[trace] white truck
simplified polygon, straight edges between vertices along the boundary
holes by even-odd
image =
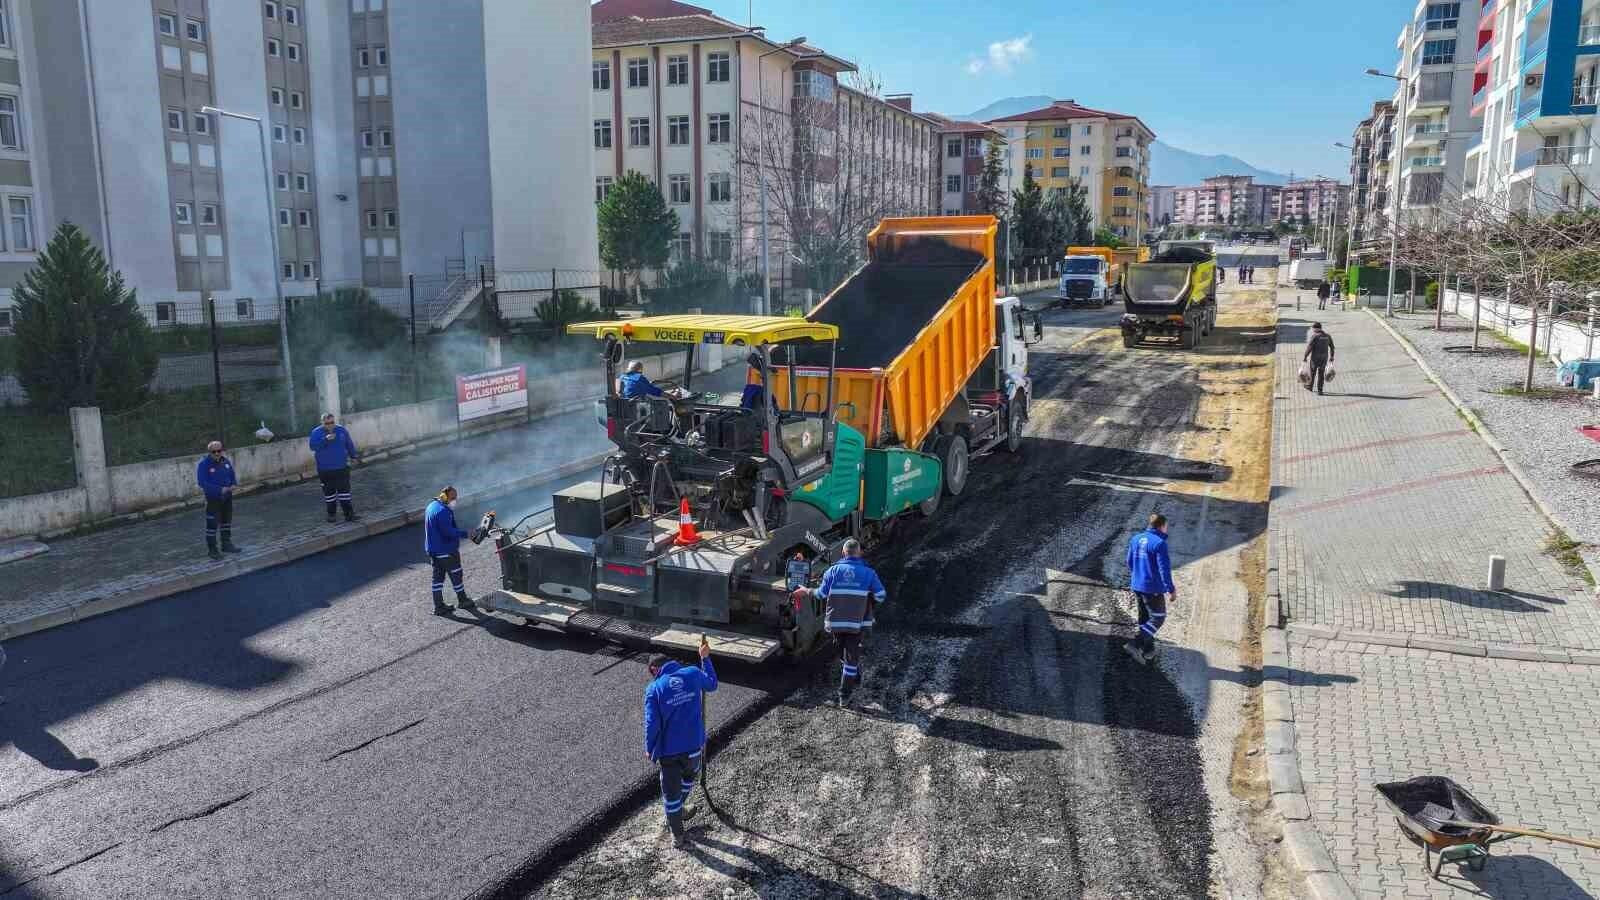
[[[1327,268],[1325,259],[1315,259],[1301,257],[1293,261],[1289,268],[1289,281],[1297,287],[1304,289],[1312,289],[1324,280]]]
[[[1112,299],[1110,288],[1110,265],[1107,259],[1098,255],[1069,255],[1063,258],[1057,298],[1064,304],[1085,303],[1097,305],[1108,305]]]

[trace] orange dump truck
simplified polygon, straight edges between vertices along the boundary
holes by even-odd
[[[807,319],[839,328],[833,392],[839,420],[863,434],[868,448],[899,447],[938,458],[946,494],[957,495],[965,488],[970,458],[1001,446],[1017,449],[1032,393],[1027,369],[1027,345],[1041,336],[1040,322],[1013,297],[995,298],[994,242],[998,224],[993,216],[887,218],[868,235],[868,262],[822,301]],[[826,360],[799,352],[795,395],[802,408],[827,396]],[[780,399],[790,392],[784,368],[774,367],[774,391]]]

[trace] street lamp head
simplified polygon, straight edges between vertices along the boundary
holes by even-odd
[[[792,48],[804,44],[807,39],[805,36],[800,36],[792,39],[783,45],[786,48]]]
[[[219,114],[221,110],[212,106],[206,105],[201,108],[201,113],[208,115],[214,115]]]

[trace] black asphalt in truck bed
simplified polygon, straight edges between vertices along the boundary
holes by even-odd
[[[984,262],[981,254],[930,242],[903,249],[894,262],[874,262],[861,269],[807,317],[812,321],[839,326],[837,367],[864,369],[887,366],[905,349]],[[808,358],[809,354],[799,354],[804,363],[826,365],[826,358]]]

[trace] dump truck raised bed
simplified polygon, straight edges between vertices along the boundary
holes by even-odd
[[[1119,323],[1125,348],[1153,338],[1170,340],[1192,350],[1214,328],[1217,312],[1215,272],[1215,257],[1209,250],[1210,242],[1168,241],[1159,245],[1157,254],[1148,262],[1132,263],[1125,268],[1120,288],[1126,310]]]
[[[807,652],[823,634],[820,602],[791,603],[792,588],[819,576],[847,538],[883,539],[901,515],[934,513],[942,495],[965,488],[965,468],[973,452],[1015,446],[1031,391],[1026,369],[1027,342],[1041,334],[1036,316],[1029,324],[1015,298],[994,298],[993,217],[886,220],[869,238],[870,262],[827,298],[808,319],[740,316],[665,316],[568,326],[569,333],[591,335],[603,343],[608,395],[599,406],[609,437],[617,446],[599,480],[557,492],[553,521],[493,528],[502,567],[502,588],[477,602],[502,614],[630,644],[689,652],[705,634],[715,655],[752,661]],[[684,377],[661,396],[621,397],[615,379],[628,345],[638,340],[686,346]],[[749,369],[741,396],[699,393],[691,383],[696,349],[707,344],[736,349]]]

